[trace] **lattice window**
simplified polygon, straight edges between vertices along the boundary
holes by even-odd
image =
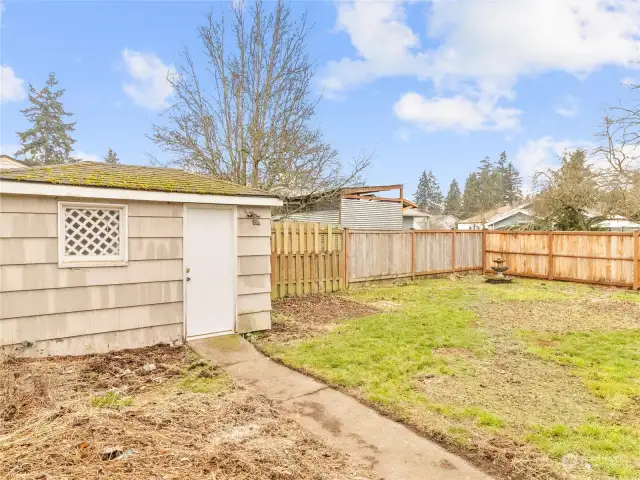
[[[61,266],[74,266],[80,263],[87,263],[94,264],[100,263],[109,265],[125,263],[127,259],[126,254],[126,206],[122,205],[83,204],[65,203],[60,202],[59,217],[60,228],[59,243],[60,262]]]

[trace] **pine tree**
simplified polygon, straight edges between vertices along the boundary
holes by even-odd
[[[427,189],[428,179],[426,171],[423,171],[419,178],[417,189],[414,195],[414,203],[416,203],[420,209],[425,209],[427,201],[426,197],[426,193]]]
[[[498,160],[495,165],[493,170],[494,182],[496,190],[496,196],[495,200],[500,204],[498,206],[506,205],[508,203],[506,199],[506,178],[508,165],[506,151],[503,151],[500,155]]]
[[[104,158],[105,163],[114,164],[119,164],[120,162],[118,155],[110,148],[109,147],[107,154]]]
[[[500,175],[496,167],[491,161],[489,157],[485,157],[480,163],[480,168],[477,176],[479,185],[480,195],[479,203],[481,211],[486,211],[502,205],[502,198],[500,182]]]
[[[423,171],[419,179],[418,188],[414,197],[414,202],[422,209],[429,213],[440,214],[442,211],[444,199],[438,182],[431,169],[429,172]]]
[[[437,180],[432,171],[431,170],[428,172],[427,179],[428,179],[426,193],[426,212],[434,214],[438,214],[442,213],[443,204],[444,200],[441,189]]]
[[[503,197],[506,204],[514,206],[522,200],[522,179],[518,171],[515,167],[512,162],[509,162],[506,167],[503,180]]]
[[[32,105],[21,111],[32,125],[32,127],[23,132],[18,132],[22,147],[15,154],[22,155],[33,164],[37,165],[46,164],[57,164],[78,161],[70,156],[75,141],[69,134],[75,130],[75,122],[65,123],[63,118],[72,116],[72,114],[65,111],[59,98],[65,93],[64,89],[54,89],[58,84],[54,73],[50,73],[45,87],[38,92],[29,83],[29,100]]]
[[[477,172],[471,172],[466,180],[462,201],[462,215],[464,218],[468,218],[482,211],[483,207],[482,192],[480,184],[479,175]]]
[[[462,195],[458,184],[455,178],[451,183],[446,197],[444,202],[444,206],[443,213],[453,215],[455,216],[460,215],[462,208]]]

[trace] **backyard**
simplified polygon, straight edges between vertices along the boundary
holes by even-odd
[[[238,385],[219,368],[202,360],[186,347],[161,346],[100,355],[36,360],[6,359],[0,363],[0,479],[77,479],[100,478],[116,479],[133,478],[158,480],[183,479],[322,479],[376,479],[372,473],[305,432],[273,403],[249,389]]]
[[[262,351],[287,365],[325,381],[441,443],[501,478],[640,479],[640,294],[622,290],[558,282],[519,280],[510,285],[487,285],[478,276],[459,279],[437,279],[402,285],[369,287],[347,293],[286,299],[273,302],[276,310],[273,330],[250,337]]]

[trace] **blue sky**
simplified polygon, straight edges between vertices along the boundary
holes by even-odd
[[[295,14],[306,10],[314,26],[309,41],[310,54],[317,64],[316,91],[324,93],[315,119],[346,162],[361,152],[376,154],[366,179],[370,184],[403,183],[411,194],[422,169],[433,169],[445,192],[452,177],[462,182],[484,156],[496,158],[503,149],[528,178],[535,170],[549,166],[566,147],[592,146],[604,108],[632,98],[625,81],[640,81],[637,62],[640,58],[640,3],[636,0],[611,0],[606,4],[598,0],[439,0],[406,2],[389,0],[346,2],[319,1],[291,3]],[[171,93],[163,80],[168,69],[178,66],[183,44],[198,52],[197,28],[210,8],[222,13],[229,5],[222,2],[4,2],[1,20],[0,47],[2,70],[0,143],[3,153],[12,154],[18,141],[16,133],[28,126],[19,110],[27,105],[25,90],[28,82],[40,88],[52,70],[67,93],[63,98],[66,109],[75,114],[77,155],[89,159],[101,158],[112,147],[124,163],[147,164],[146,152],[156,152],[146,136],[164,106],[171,104]]]

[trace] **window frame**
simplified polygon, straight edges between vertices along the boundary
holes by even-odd
[[[58,268],[102,267],[119,266],[128,266],[128,205],[124,204],[89,202],[80,202],[58,201]],[[70,208],[101,209],[116,209],[120,210],[120,254],[108,256],[88,256],[66,255],[65,251],[66,239],[65,216],[65,209]]]

